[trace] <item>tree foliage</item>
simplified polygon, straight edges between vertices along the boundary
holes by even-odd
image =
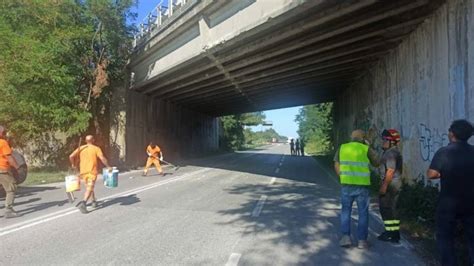
[[[244,125],[258,125],[264,123],[265,116],[263,112],[256,112],[254,113],[249,113],[236,115],[224,116],[220,118],[222,125],[222,138],[220,139],[221,147],[222,147],[228,150],[238,150],[243,148],[245,143]]]
[[[0,103],[0,124],[6,125],[14,135],[17,144],[25,145],[32,141],[39,141],[49,134],[61,132],[68,136],[76,135],[97,125],[93,118],[105,115],[106,105],[112,91],[113,85],[122,82],[124,70],[130,49],[130,38],[133,29],[126,24],[127,17],[131,16],[130,7],[134,4],[133,0],[110,1],[106,0],[63,1],[51,0],[18,0],[0,2],[0,84],[0,92],[2,96]],[[96,98],[93,102],[91,96]]]
[[[262,124],[266,118],[264,112],[254,112],[252,113],[247,113],[240,115],[240,120],[241,120],[243,125],[248,126],[256,126]]]
[[[300,137],[306,144],[306,150],[310,153],[327,153],[333,149],[333,145],[331,140],[333,124],[333,103],[321,103],[323,104],[309,105],[301,108],[295,120],[299,126],[298,133]]]
[[[285,142],[287,141],[287,137],[279,135],[273,128],[267,129],[263,131],[255,132],[254,133],[251,129],[247,128],[244,132],[245,142],[246,145],[251,147],[252,146],[256,146],[264,144],[271,142],[273,138],[280,142]]]

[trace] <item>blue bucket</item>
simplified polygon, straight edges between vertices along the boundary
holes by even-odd
[[[110,172],[108,170],[104,168],[103,171],[103,175],[102,175],[105,187],[114,188],[118,186],[118,178],[119,170],[117,170],[114,166],[112,173],[108,173]]]

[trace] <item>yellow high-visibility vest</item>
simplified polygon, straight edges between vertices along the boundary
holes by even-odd
[[[368,152],[369,148],[367,145],[357,142],[352,142],[345,144],[341,145],[339,153],[340,173],[340,180],[341,184],[352,185],[370,185],[370,170],[369,166],[370,162],[368,156]]]

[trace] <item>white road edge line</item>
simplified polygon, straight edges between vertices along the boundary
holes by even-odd
[[[274,177],[271,179],[269,184],[272,185],[276,182],[276,177]]]
[[[2,236],[24,229],[47,222],[78,212],[78,211],[75,207],[72,207],[62,210],[49,214],[26,221],[9,226],[1,229],[0,232],[0,236]],[[211,170],[210,168],[205,168],[197,171],[191,172],[175,178],[171,178],[166,180],[159,181],[155,183],[144,186],[108,196],[98,200],[105,201],[111,199],[120,197],[127,196],[141,192],[163,185],[188,177],[188,176],[204,172]]]
[[[267,198],[267,196],[266,195],[262,195],[259,200],[256,207],[255,208],[252,213],[252,217],[258,217],[260,214],[263,208],[265,202]]]
[[[237,266],[241,257],[241,254],[239,253],[232,253],[229,258],[226,264],[224,265],[227,266]]]

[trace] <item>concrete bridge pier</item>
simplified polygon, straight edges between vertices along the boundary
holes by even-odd
[[[219,148],[219,125],[218,118],[210,116],[178,106],[158,98],[153,98],[135,91],[127,89],[122,89],[114,95],[112,110],[112,124],[110,136],[112,162],[117,165],[125,165],[129,167],[141,166],[145,163],[146,155],[145,150],[150,141],[155,141],[162,149],[166,160],[172,161],[177,159],[215,151]]]

